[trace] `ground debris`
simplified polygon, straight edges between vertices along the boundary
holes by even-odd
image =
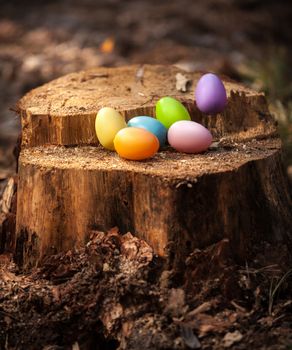
[[[262,344],[264,334],[272,346],[276,344],[279,337],[283,343],[290,341],[289,324],[291,324],[291,304],[289,296],[290,280],[282,284],[274,301],[274,315],[268,315],[270,276],[283,276],[280,266],[271,263],[267,268],[251,265],[244,267],[235,265],[228,240],[224,240],[204,249],[198,249],[192,252],[187,259],[183,268],[175,267],[165,270],[165,262],[155,256],[150,246],[130,233],[121,234],[116,227],[107,232],[91,231],[89,242],[84,248],[48,257],[41,266],[25,275],[17,274],[17,268],[7,259],[0,259],[0,348],[23,349],[72,349],[78,347],[83,350],[100,349],[139,350],[143,343],[143,350],[223,349],[221,347],[257,348],[256,344]],[[246,274],[250,278],[248,283],[240,282]],[[183,282],[177,282],[178,275]],[[239,334],[245,335],[239,340]]]
[[[165,272],[162,263],[142,241],[136,243],[130,237],[123,242],[123,236],[116,231],[111,233],[93,232],[87,247],[48,258],[38,270],[26,275],[20,275],[8,255],[0,255],[0,349],[74,350],[107,349],[147,350],[186,349],[196,345],[197,334],[203,349],[222,349],[223,336],[236,330],[244,335],[240,342],[232,344],[232,349],[259,349],[288,350],[292,343],[291,327],[292,323],[291,278],[283,283],[273,297],[268,294],[273,282],[284,276],[285,268],[278,266],[268,267],[265,254],[255,262],[240,266],[234,260],[228,242],[220,242],[211,247],[194,251],[189,257],[181,270],[177,271],[168,266]],[[128,63],[178,63],[191,71],[199,69],[224,73],[230,76],[246,66],[246,57],[269,57],[264,47],[271,42],[279,43],[279,33],[285,31],[284,41],[291,42],[291,31],[287,31],[290,2],[270,1],[261,6],[260,1],[220,1],[186,1],[173,3],[152,1],[129,2],[88,0],[85,6],[79,2],[61,6],[59,2],[43,1],[40,8],[38,2],[27,2],[27,11],[11,2],[1,2],[1,13],[5,14],[0,23],[1,100],[0,144],[9,144],[8,150],[0,148],[0,197],[10,175],[14,172],[15,162],[12,158],[12,150],[18,133],[17,120],[9,109],[18,97],[30,89],[66,73],[101,65],[118,65]],[[184,305],[189,308],[179,316],[179,322],[167,310],[171,290],[184,291]],[[235,146],[225,145],[223,140],[210,148],[232,151]],[[144,73],[142,68],[134,78],[142,85]],[[235,34],[231,45],[226,44],[226,32]],[[265,35],[259,46],[258,27],[264,28]],[[121,317],[110,317],[110,328],[104,320],[108,312]],[[271,57],[277,68],[278,57],[273,48]],[[226,323],[221,332],[214,325],[221,321]],[[233,71],[226,65],[226,61],[235,64]],[[281,15],[282,25],[272,19]],[[214,43],[225,51],[213,49]],[[114,22],[112,12],[113,7],[117,14]],[[182,284],[184,274],[189,282]],[[207,35],[199,35],[205,28]],[[182,322],[187,324],[182,332]],[[288,171],[292,179],[291,165]],[[269,315],[269,303],[273,307]],[[270,250],[276,252],[274,245]],[[245,153],[251,152],[247,147]]]
[[[168,301],[166,307],[164,311],[170,314],[174,317],[178,317],[185,313],[188,309],[185,303],[185,294],[184,290],[179,288],[174,290],[174,288],[169,291],[169,296]]]
[[[193,349],[197,349],[201,348],[201,345],[196,335],[195,335],[190,327],[182,325],[181,330],[182,338],[184,339],[185,343],[189,348]]]
[[[226,333],[223,339],[223,345],[225,348],[229,348],[230,347],[234,344],[241,341],[243,337],[243,336],[239,331],[235,331],[231,333],[230,332]]]

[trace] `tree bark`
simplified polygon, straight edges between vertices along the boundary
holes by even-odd
[[[117,225],[123,233],[129,231],[146,240],[158,255],[179,261],[197,247],[201,248],[225,238],[229,239],[240,259],[245,259],[259,241],[280,242],[291,245],[291,202],[288,186],[281,165],[281,143],[277,136],[275,123],[268,110],[264,96],[228,80],[224,80],[228,95],[228,104],[224,113],[213,116],[204,115],[197,110],[194,101],[194,89],[200,74],[183,72],[173,67],[147,65],[143,67],[101,68],[68,75],[32,91],[17,103],[23,126],[22,150],[20,154],[17,217],[17,236],[15,256],[17,263],[25,268],[37,265],[45,256],[83,245],[87,242],[91,230],[107,230]],[[103,106],[114,107],[124,114],[126,119],[138,115],[154,115],[155,101],[164,96],[172,96],[182,101],[190,111],[192,119],[205,125],[212,133],[216,142],[205,154],[191,155],[178,153],[168,148],[160,152],[153,158],[144,162],[125,161],[98,145],[94,129],[94,122],[97,111]],[[178,71],[192,81],[191,89],[185,93],[177,91],[175,77]]]

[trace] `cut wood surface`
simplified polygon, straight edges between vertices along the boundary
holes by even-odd
[[[34,90],[29,93],[19,101],[17,108],[21,117],[23,133],[23,146],[37,146],[49,144],[64,145],[89,145],[98,143],[94,129],[95,116],[99,109],[105,106],[112,107],[120,111],[127,119],[139,115],[155,115],[155,104],[158,99],[164,96],[171,96],[180,100],[186,105],[194,120],[203,124],[212,132],[214,138],[226,137],[236,139],[250,139],[275,134],[276,130],[274,121],[269,112],[263,95],[229,80],[224,81],[228,96],[228,105],[224,112],[215,116],[205,115],[198,110],[194,103],[194,92],[196,84],[202,73],[187,73],[175,67],[166,66],[135,65],[117,68],[98,68],[82,72],[69,74]],[[176,90],[176,73],[181,73],[191,81],[190,89],[186,93]]]
[[[29,267],[38,264],[45,256],[85,245],[92,230],[107,230],[117,225],[123,234],[129,231],[147,241],[160,256],[173,256],[178,261],[197,247],[204,247],[225,237],[229,238],[240,259],[246,258],[252,246],[263,240],[291,243],[291,219],[289,190],[281,167],[281,142],[276,136],[275,123],[268,110],[264,96],[230,81],[224,81],[229,97],[226,112],[213,116],[202,115],[196,108],[194,102],[194,88],[200,73],[187,73],[172,67],[145,65],[142,70],[137,66],[117,68],[100,68],[66,76],[34,90],[23,98],[18,104],[23,124],[23,145],[19,161],[19,181],[18,190],[16,260],[20,266]],[[166,95],[173,96],[186,103],[193,119],[202,123],[208,127],[218,142],[205,153],[198,155],[181,154],[167,148],[148,161],[140,162],[123,160],[114,152],[107,151],[97,144],[94,132],[95,113],[103,106],[115,107],[128,118],[140,114],[153,114],[155,101]],[[191,90],[184,94],[176,90],[175,76],[179,71],[192,80]]]

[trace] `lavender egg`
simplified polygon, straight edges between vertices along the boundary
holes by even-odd
[[[172,124],[168,131],[168,141],[171,146],[176,150],[180,152],[189,153],[199,153],[207,150],[212,142],[212,136],[208,129],[207,129],[202,125],[198,123],[191,121],[184,121],[179,121]]]
[[[198,82],[196,88],[195,93],[195,97],[197,106],[200,111],[209,114],[216,114],[222,112],[225,107],[227,103],[227,96],[225,88],[222,82],[219,77],[211,73],[209,73],[202,76]]]

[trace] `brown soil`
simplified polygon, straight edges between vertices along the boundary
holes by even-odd
[[[168,265],[153,255],[151,248],[144,242],[128,234],[121,237],[114,228],[108,233],[92,232],[91,239],[86,248],[50,257],[41,268],[28,275],[18,275],[15,267],[2,257],[0,273],[1,278],[0,301],[0,349],[7,349],[141,349],[141,343],[144,349],[198,349],[200,343],[201,349],[222,349],[228,347],[234,349],[288,349],[291,344],[291,280],[286,276],[275,291],[276,283],[287,270],[280,267],[271,256],[270,265],[261,265],[268,260],[259,253],[257,257],[243,267],[235,265],[228,241],[224,240],[204,250],[196,250],[186,259],[183,269],[161,271]],[[274,247],[266,247],[272,253]],[[269,296],[269,291],[276,292]],[[183,282],[186,276],[188,283]]]

